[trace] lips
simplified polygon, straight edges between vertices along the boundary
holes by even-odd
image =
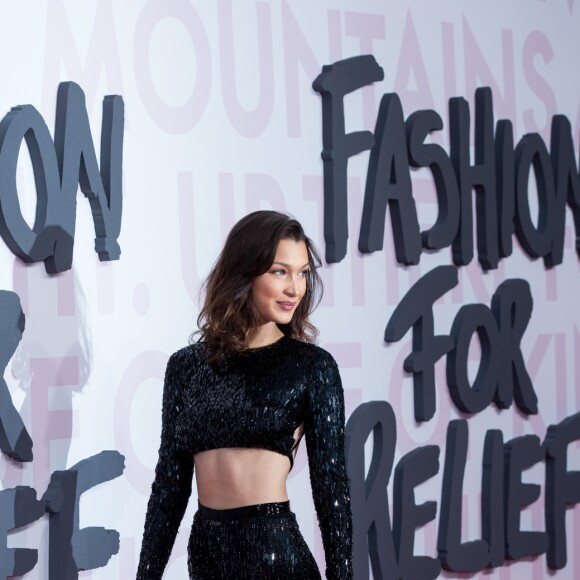
[[[297,303],[293,302],[289,302],[283,301],[285,302],[277,302],[277,303],[281,309],[285,311],[289,311],[293,310]]]

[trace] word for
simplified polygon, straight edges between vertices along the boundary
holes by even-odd
[[[449,571],[474,574],[486,568],[503,566],[506,560],[517,560],[547,553],[547,565],[553,569],[561,569],[567,564],[565,508],[580,502],[580,472],[567,470],[567,447],[580,438],[580,412],[549,428],[543,444],[536,435],[526,435],[504,442],[502,432],[495,429],[488,430],[485,437],[482,466],[481,504],[482,538],[462,542],[462,516],[463,484],[468,448],[468,427],[465,419],[451,421],[448,425],[438,527],[437,558],[414,554],[415,529],[437,518],[437,501],[428,501],[418,505],[415,501],[415,488],[439,473],[440,447],[433,444],[419,447],[401,457],[394,471],[393,494],[393,520],[391,524],[387,490],[394,462],[396,439],[396,419],[391,406],[382,400],[361,404],[353,413],[346,427],[346,453],[353,513],[354,577],[369,578],[369,559],[374,578],[392,578],[404,580],[430,580],[439,576],[442,567]],[[520,515],[522,508],[535,502],[540,497],[541,485],[521,481],[524,470],[545,461],[545,530],[521,530]],[[373,434],[373,452],[367,476],[365,466],[365,441]]]
[[[11,251],[27,263],[43,261],[48,274],[62,272],[71,268],[76,218],[76,198],[79,185],[90,204],[95,230],[95,249],[101,261],[116,260],[121,255],[117,240],[121,226],[122,194],[122,158],[124,115],[124,104],[121,96],[111,95],[104,98],[101,134],[100,169],[98,165],[82,89],[73,82],[59,84],[57,101],[54,142],[43,118],[31,104],[12,108],[0,123],[0,234]],[[37,201],[34,225],[31,229],[21,213],[15,178],[20,147],[24,139],[27,145],[34,173]]]
[[[404,362],[404,369],[413,374],[415,420],[428,421],[433,417],[436,410],[435,362],[448,352],[446,370],[448,386],[452,400],[461,411],[468,413],[480,412],[493,402],[501,409],[508,409],[514,399],[519,409],[526,414],[538,413],[537,397],[525,365],[520,345],[532,313],[533,301],[528,282],[520,279],[505,280],[493,295],[490,308],[482,304],[469,304],[461,307],[455,318],[449,335],[434,336],[433,305],[440,297],[458,284],[457,269],[453,266],[439,266],[422,277],[408,292],[397,306],[388,322],[385,332],[385,342],[399,341],[412,327],[412,352]],[[470,341],[476,332],[481,346],[481,359],[475,381],[470,385],[467,367]]]
[[[370,151],[358,250],[367,254],[383,248],[387,204],[389,206],[396,258],[401,264],[418,264],[423,248],[437,250],[451,246],[454,263],[459,266],[469,264],[474,255],[472,205],[475,190],[476,230],[478,260],[484,270],[496,268],[500,259],[511,255],[513,233],[531,258],[543,258],[547,267],[562,263],[563,253],[566,203],[572,211],[576,230],[576,250],[580,252],[580,173],[576,163],[570,123],[564,115],[556,115],[552,117],[550,151],[538,133],[524,135],[514,148],[513,126],[510,120],[499,120],[494,128],[492,93],[488,86],[475,91],[475,163],[470,162],[470,114],[468,102],[462,96],[449,99],[449,155],[439,144],[424,142],[430,134],[443,128],[443,121],[435,110],[417,110],[405,120],[400,99],[396,93],[383,95],[374,131],[345,132],[344,96],[384,78],[384,72],[372,55],[363,55],[325,65],[312,87],[322,95],[324,186],[324,230],[327,262],[339,262],[346,256],[348,233],[347,202],[347,167],[349,158],[365,150]],[[438,214],[435,224],[426,231],[420,231],[415,202],[412,193],[411,168],[428,167],[432,174],[437,194]],[[528,183],[531,171],[535,177],[539,209],[538,224],[532,219],[528,194]]]

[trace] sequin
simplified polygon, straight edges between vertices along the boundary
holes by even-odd
[[[204,344],[192,345],[173,354],[167,366],[163,400],[161,446],[148,506],[137,580],[155,580],[161,578],[172,548],[191,490],[194,454],[209,449],[240,447],[267,449],[287,456],[292,467],[295,445],[294,432],[303,424],[309,461],[312,491],[325,551],[327,579],[348,580],[352,578],[352,529],[349,492],[344,459],[344,406],[342,385],[335,361],[327,352],[316,346],[285,337],[272,345],[228,355],[216,369],[208,365],[203,354]],[[249,538],[254,551],[244,548],[241,553],[220,550],[220,543],[204,548],[203,558],[216,563],[225,558],[243,568],[244,554],[253,562],[258,558],[276,569],[275,575],[254,577],[275,578],[314,578],[319,577],[294,575],[291,561],[310,562],[304,551],[308,549],[301,536],[292,514],[260,514],[230,526],[227,539],[234,546],[245,546]],[[194,532],[200,528],[217,530],[215,519],[209,519],[198,511],[195,516],[188,551],[190,564],[200,557],[196,547],[200,540]],[[271,545],[268,538],[272,534],[281,538],[290,533],[294,543],[284,540]],[[232,578],[211,574],[207,578]]]
[[[190,578],[197,580],[221,579],[252,580],[260,579],[269,580],[320,580],[320,575],[316,563],[299,530],[294,514],[290,511],[288,502],[270,504],[261,504],[228,510],[212,510],[201,506],[194,518],[188,549],[188,563]]]

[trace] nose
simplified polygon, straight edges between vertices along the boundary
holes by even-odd
[[[296,296],[300,294],[298,282],[296,278],[297,277],[291,277],[289,283],[287,287],[286,292],[289,296]]]

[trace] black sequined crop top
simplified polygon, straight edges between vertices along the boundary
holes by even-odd
[[[287,456],[292,467],[296,429],[303,424],[309,462],[311,484],[325,551],[327,579],[347,580],[352,578],[352,529],[349,492],[344,459],[344,406],[342,385],[335,361],[329,353],[314,345],[285,337],[270,345],[227,355],[218,367],[211,367],[205,360],[203,343],[194,344],[175,353],[167,364],[163,400],[161,446],[147,512],[137,580],[161,579],[190,495],[195,453],[211,449],[238,447],[267,449]]]

